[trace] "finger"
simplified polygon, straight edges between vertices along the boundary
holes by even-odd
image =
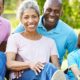
[[[20,78],[22,74],[21,72],[21,70],[18,75]]]
[[[41,72],[41,69],[37,66],[35,66],[35,70],[39,73]]]
[[[35,65],[37,66],[37,67],[42,70],[44,67],[45,66],[41,63],[39,63]]]
[[[33,69],[33,71],[34,71],[36,75],[38,75],[38,71],[37,73],[36,69]]]

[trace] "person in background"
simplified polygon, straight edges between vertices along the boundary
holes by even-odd
[[[4,10],[4,0],[0,0],[0,80],[1,80],[2,77],[2,80],[4,80],[5,72],[6,74],[6,57],[4,53],[5,51],[7,41],[8,37],[10,34],[10,26],[11,28],[10,22],[6,19],[2,17],[2,14]]]
[[[41,35],[42,34],[38,34],[36,28],[37,30],[37,26],[39,21],[40,13],[39,8],[37,2],[33,0],[34,1],[30,0],[25,0],[27,1],[22,1],[24,2],[20,5],[17,13],[20,20],[23,25],[24,25],[25,31],[24,31],[20,33],[15,33],[11,35],[8,39],[6,50],[7,62],[7,66],[9,70],[10,68],[11,72],[10,76],[11,78],[9,79],[18,80],[52,80],[50,79],[54,80],[58,80],[58,77],[61,80],[65,80],[65,76],[63,72],[57,69],[60,67],[58,59],[58,56],[59,58],[55,42],[53,39],[49,38],[46,37]],[[22,72],[20,77],[16,78],[16,74],[13,72]],[[22,59],[22,61],[16,60],[16,56],[19,55]],[[51,59],[51,64],[50,62]]]
[[[69,79],[72,80],[80,80],[80,33],[78,36],[78,41],[77,46],[78,48],[70,53],[68,56],[68,64],[69,70],[68,71]]]
[[[37,30],[38,33],[47,37],[54,39],[56,43],[59,55],[59,62],[61,66],[63,59],[63,58],[66,53],[66,49],[68,52],[69,53],[74,50],[76,49],[77,40],[77,36],[74,31],[71,27],[61,20],[60,21],[60,17],[62,9],[62,0],[46,0],[44,4],[43,14],[40,18],[38,25]],[[22,26],[21,22],[17,27],[15,31],[13,32],[15,33],[19,32],[23,32],[25,29],[23,24]]]

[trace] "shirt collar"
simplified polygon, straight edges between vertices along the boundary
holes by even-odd
[[[47,32],[53,33],[52,32],[56,33],[60,33],[62,29],[61,26],[62,26],[62,22],[63,21],[59,20],[57,26],[51,30]],[[41,16],[39,22],[38,27],[43,29],[47,31],[45,27],[44,27],[42,22],[43,18],[43,16]]]

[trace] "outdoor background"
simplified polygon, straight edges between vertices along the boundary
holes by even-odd
[[[63,4],[62,2],[63,6],[63,15],[62,13],[61,19],[73,28],[74,28],[75,32],[78,34],[80,31],[80,0],[62,0]],[[17,26],[19,22],[19,21],[16,17],[17,9],[19,5],[23,0],[5,0],[5,9],[3,15],[3,16],[9,20],[10,20],[12,27],[12,31],[14,31]],[[45,0],[37,0],[38,3],[40,8],[41,14],[42,16],[43,7]],[[63,65],[64,67],[64,65],[67,66],[66,63],[66,59],[65,61],[66,57],[65,55]]]
[[[80,0],[62,0],[63,2],[63,13],[61,17],[61,19],[67,23],[68,24],[75,29],[79,29],[80,27]],[[5,0],[5,4],[4,17],[5,17],[9,19],[12,25],[12,28],[16,28],[17,24],[19,23],[18,19],[16,19],[17,8],[21,2],[22,1],[24,0]],[[46,0],[37,0],[38,3],[40,7],[40,8],[41,13],[42,15],[43,5],[45,1]]]

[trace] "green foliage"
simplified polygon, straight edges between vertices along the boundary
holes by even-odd
[[[69,1],[67,0],[63,0],[63,13],[61,17],[61,19],[65,21],[67,23],[74,28],[80,28],[80,9],[79,11],[80,7],[80,3],[79,0],[72,0],[69,4]]]
[[[41,15],[42,14],[44,3],[46,0],[37,0],[37,1],[39,5]]]
[[[61,17],[62,20],[74,28],[80,28],[80,0],[62,0],[63,2],[63,13]],[[3,12],[6,14],[10,14],[8,15],[12,14],[15,14],[15,10],[17,7],[19,2],[18,1],[20,0],[6,0],[5,3],[5,7],[7,11]],[[38,3],[40,8],[41,14],[42,14],[44,2],[47,0],[37,0]],[[10,20],[13,20],[11,18],[13,17],[10,17]],[[70,3],[68,2],[71,1]],[[12,23],[13,23],[13,22],[12,21]]]

